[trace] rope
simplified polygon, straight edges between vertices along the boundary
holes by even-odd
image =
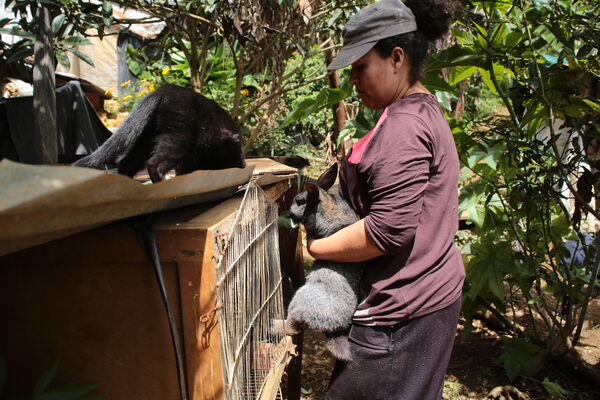
[[[199,319],[201,323],[206,323],[210,321],[213,317],[216,312],[220,309],[223,308],[223,304],[216,304],[212,309],[205,313],[201,315]]]

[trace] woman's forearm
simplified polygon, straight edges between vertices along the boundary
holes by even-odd
[[[384,255],[384,253],[372,243],[366,235],[363,218],[355,223],[345,228],[326,238],[318,239],[307,238],[307,249],[310,254],[317,259],[344,262],[355,262],[364,261]]]

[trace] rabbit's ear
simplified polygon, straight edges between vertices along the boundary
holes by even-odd
[[[306,189],[308,196],[307,196],[309,201],[318,201],[319,199],[319,190],[318,186],[311,182],[307,182],[306,185]]]
[[[327,170],[321,174],[317,181],[318,186],[327,191],[334,183],[337,177],[338,167],[337,163],[335,163]]]

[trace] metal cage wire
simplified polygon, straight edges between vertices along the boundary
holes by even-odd
[[[277,205],[268,199],[260,187],[250,181],[240,206],[217,268],[217,300],[221,307],[218,311],[220,330],[221,354],[226,396],[227,400],[258,400],[268,375],[277,362],[287,350],[284,341],[285,335],[274,330],[274,321],[282,321],[285,317],[282,290],[282,278],[280,266],[278,231],[278,212]],[[283,398],[278,389],[276,398]]]

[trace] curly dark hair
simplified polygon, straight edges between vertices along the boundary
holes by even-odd
[[[441,38],[448,32],[452,17],[460,5],[454,0],[404,0],[405,5],[410,8],[414,15],[417,23],[417,31],[407,33],[394,36],[379,40],[374,48],[381,58],[385,58],[389,57],[394,47],[401,47],[407,56],[411,67],[409,77],[409,82],[411,85],[423,78],[427,58],[434,41]]]

